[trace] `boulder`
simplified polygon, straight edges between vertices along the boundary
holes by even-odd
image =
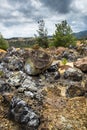
[[[68,68],[64,73],[64,78],[67,79],[74,81],[78,81],[82,80],[83,73],[78,69],[76,68]]]
[[[14,120],[22,125],[24,125],[24,129],[28,130],[32,129],[33,130],[37,129],[37,128],[39,125],[39,116],[34,112],[30,106],[28,106],[28,104],[24,101],[19,98],[15,97],[13,97],[11,101],[9,111],[9,115],[10,119],[14,119]]]
[[[22,71],[17,71],[13,72],[9,72],[8,75],[10,77],[7,77],[6,82],[8,84],[11,86],[18,87],[22,84],[23,80],[27,77],[26,76]]]
[[[24,68],[26,73],[30,75],[35,75],[39,74],[48,68],[49,68],[49,67],[52,63],[52,58],[49,56],[51,55],[49,55],[44,51],[40,50],[36,50],[32,49],[33,50],[29,52],[29,56],[25,62]]]
[[[87,57],[83,57],[85,58],[78,59],[75,63],[74,61],[74,66],[80,69],[82,70],[80,71],[87,72]]]

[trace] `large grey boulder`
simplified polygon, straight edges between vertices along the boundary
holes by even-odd
[[[9,115],[10,119],[14,120],[22,125],[23,125],[25,130],[36,130],[38,128],[39,124],[39,117],[27,103],[19,98],[15,97],[13,97],[11,101],[9,111]]]
[[[64,73],[64,78],[67,79],[74,81],[78,81],[82,80],[83,73],[78,69],[76,68],[68,68]]]

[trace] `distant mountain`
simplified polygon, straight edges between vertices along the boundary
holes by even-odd
[[[81,31],[77,33],[72,33],[75,35],[73,36],[77,36],[75,37],[79,39],[86,38],[87,40],[87,30],[83,31]]]

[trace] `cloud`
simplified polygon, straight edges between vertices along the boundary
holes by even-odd
[[[36,32],[38,26],[37,23],[38,20],[43,19],[45,20],[46,26],[48,30],[49,35],[54,33],[55,29],[55,24],[61,22],[61,21],[66,19],[71,26],[74,32],[75,31],[79,31],[87,29],[86,20],[87,22],[87,7],[86,9],[87,1],[85,0],[80,1],[78,0],[0,0],[0,31],[4,36],[5,37],[24,36],[34,36],[34,35]]]
[[[42,3],[46,6],[50,8],[50,9],[62,14],[65,14],[70,12],[70,5],[72,2],[72,0],[41,0]]]

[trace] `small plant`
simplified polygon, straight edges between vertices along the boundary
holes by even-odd
[[[0,70],[0,76],[1,78],[4,74],[4,72]]]
[[[62,64],[65,65],[66,65],[68,61],[66,60],[68,59],[64,58],[62,60]]]

